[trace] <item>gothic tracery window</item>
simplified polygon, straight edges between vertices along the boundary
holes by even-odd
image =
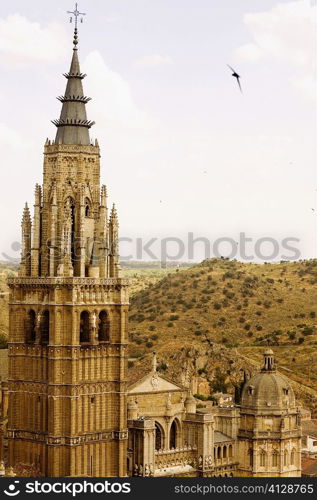
[[[266,453],[262,450],[260,453],[260,465],[261,467],[265,467],[266,465]]]

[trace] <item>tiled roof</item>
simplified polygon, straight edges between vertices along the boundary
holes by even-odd
[[[317,477],[317,459],[309,458],[304,457],[303,459],[302,457],[302,476],[305,477]]]
[[[234,439],[226,435],[220,431],[217,431],[217,429],[214,433],[214,443],[219,443],[231,441],[234,441]]]
[[[317,420],[315,419],[311,420],[303,420],[302,423],[302,427],[303,435],[306,436],[310,436],[317,437]]]

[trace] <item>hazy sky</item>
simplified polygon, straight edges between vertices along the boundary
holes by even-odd
[[[257,0],[81,0],[78,7],[87,14],[79,28],[81,69],[88,75],[84,82],[85,93],[94,99],[87,106],[88,118],[97,121],[91,132],[92,138],[98,138],[102,151],[102,180],[107,186],[111,202],[117,202],[121,235],[135,237],[184,237],[188,232],[213,240],[222,236],[238,240],[240,231],[253,238],[272,237],[280,243],[284,237],[301,238],[297,245],[303,257],[317,257],[317,2],[308,0],[287,1]],[[15,256],[11,244],[20,240],[20,222],[24,201],[33,206],[34,184],[42,181],[43,144],[47,136],[53,140],[56,130],[49,120],[58,118],[61,105],[54,97],[64,93],[66,81],[61,75],[69,69],[72,47],[72,26],[66,11],[75,8],[71,0],[50,2],[37,0],[13,1],[1,4],[0,31],[0,140],[2,173],[0,222],[2,230],[0,252]],[[241,75],[242,95],[226,64],[231,64]]]

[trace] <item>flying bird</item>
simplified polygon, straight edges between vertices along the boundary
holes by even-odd
[[[242,90],[240,80],[241,77],[240,76],[229,64],[228,66],[231,70],[233,72],[232,75],[235,79],[236,78],[238,84],[241,92],[242,94]]]

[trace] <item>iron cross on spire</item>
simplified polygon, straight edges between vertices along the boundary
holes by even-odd
[[[79,15],[80,16],[83,16],[87,14],[79,12],[78,8],[78,4],[76,2],[75,6],[75,10],[73,11],[67,11],[68,14],[72,14],[72,15],[70,18],[70,22],[72,22],[72,16],[74,16],[75,18],[75,29],[77,29],[77,24]],[[83,22],[83,18],[81,17],[81,22]]]
[[[67,11],[68,14],[71,14],[70,21],[71,23],[73,19],[74,16],[75,20],[74,39],[73,41],[75,48],[78,43],[77,29],[78,21],[78,17],[87,15],[86,14],[86,13],[79,12],[77,3],[75,3],[75,10],[73,11]],[[83,17],[81,17],[80,22],[83,22]]]

